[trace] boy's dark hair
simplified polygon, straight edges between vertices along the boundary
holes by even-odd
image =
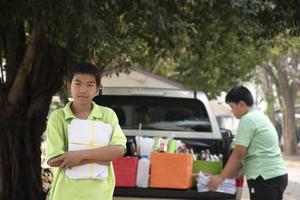
[[[96,81],[96,85],[99,86],[100,86],[100,74],[97,66],[93,64],[89,63],[79,63],[73,66],[72,67],[70,71],[69,76],[70,77],[68,77],[70,84],[76,74],[88,74],[94,76]]]
[[[242,86],[237,86],[239,87],[232,88],[227,94],[225,99],[226,103],[239,103],[241,101],[245,102],[248,106],[252,106],[254,103],[253,97],[251,93],[246,87]]]

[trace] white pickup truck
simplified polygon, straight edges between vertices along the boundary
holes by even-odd
[[[230,131],[226,130],[220,130],[216,118],[204,93],[199,91],[166,89],[148,88],[132,88],[121,87],[117,88],[104,88],[101,95],[95,97],[94,100],[97,104],[109,107],[115,110],[118,117],[121,127],[128,139],[134,138],[142,132],[145,135],[152,137],[169,137],[173,135],[175,139],[179,139],[195,152],[199,152],[204,149],[209,149],[211,153],[223,155],[223,163],[225,164],[230,154],[233,137]],[[171,189],[162,189],[130,187],[116,187],[114,196],[152,198],[189,199],[232,199],[240,199],[242,190],[242,179],[237,180],[237,191],[235,195],[215,192],[197,192],[196,188],[187,190]],[[139,130],[140,124],[142,125],[142,131]]]

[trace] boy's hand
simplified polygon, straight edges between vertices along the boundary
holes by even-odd
[[[51,162],[56,163],[57,161],[57,163],[61,162],[61,165],[60,163],[59,168],[64,169],[66,169],[65,170],[69,168],[70,170],[73,167],[80,165],[82,159],[81,155],[79,151],[69,151],[60,156],[56,158],[51,160]]]
[[[49,166],[54,167],[59,167],[61,165],[62,161],[60,160],[56,161],[55,158],[54,159],[48,160],[47,163]]]
[[[217,190],[217,189],[219,185],[223,180],[221,177],[222,176],[216,175],[215,176],[211,176],[210,179],[209,183],[208,181],[208,186],[211,191],[213,191]]]

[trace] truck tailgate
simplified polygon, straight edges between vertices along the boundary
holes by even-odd
[[[235,195],[228,194],[224,193],[214,192],[198,192],[194,189],[183,190],[173,189],[165,189],[143,188],[130,188],[116,187],[114,192],[114,196],[131,197],[140,197],[159,198],[180,199],[197,199],[202,200],[200,199],[207,200],[235,200]]]

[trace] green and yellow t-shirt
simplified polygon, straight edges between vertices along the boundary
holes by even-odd
[[[251,108],[245,115],[241,117],[238,128],[236,137],[235,144],[240,145],[247,147],[247,152],[245,156],[242,161],[243,166],[247,179],[255,179],[261,175],[264,179],[268,179],[283,175],[287,173],[287,172],[278,142],[278,135],[273,125],[267,116],[263,113],[255,108]]]
[[[89,179],[69,179],[65,174],[65,170],[57,168],[54,168],[54,178],[50,192],[50,200],[108,200],[112,199],[115,183],[115,177],[112,163],[109,167],[109,175],[105,180]],[[70,102],[63,108],[55,111],[50,115],[47,126],[46,151],[47,159],[53,158],[68,151],[68,126],[72,120],[76,118],[71,110],[70,106],[72,102]],[[118,119],[114,111],[109,108],[100,106],[92,102],[92,110],[87,120],[98,120],[113,126],[112,132],[111,145],[121,145],[126,149],[126,138],[118,123]]]

